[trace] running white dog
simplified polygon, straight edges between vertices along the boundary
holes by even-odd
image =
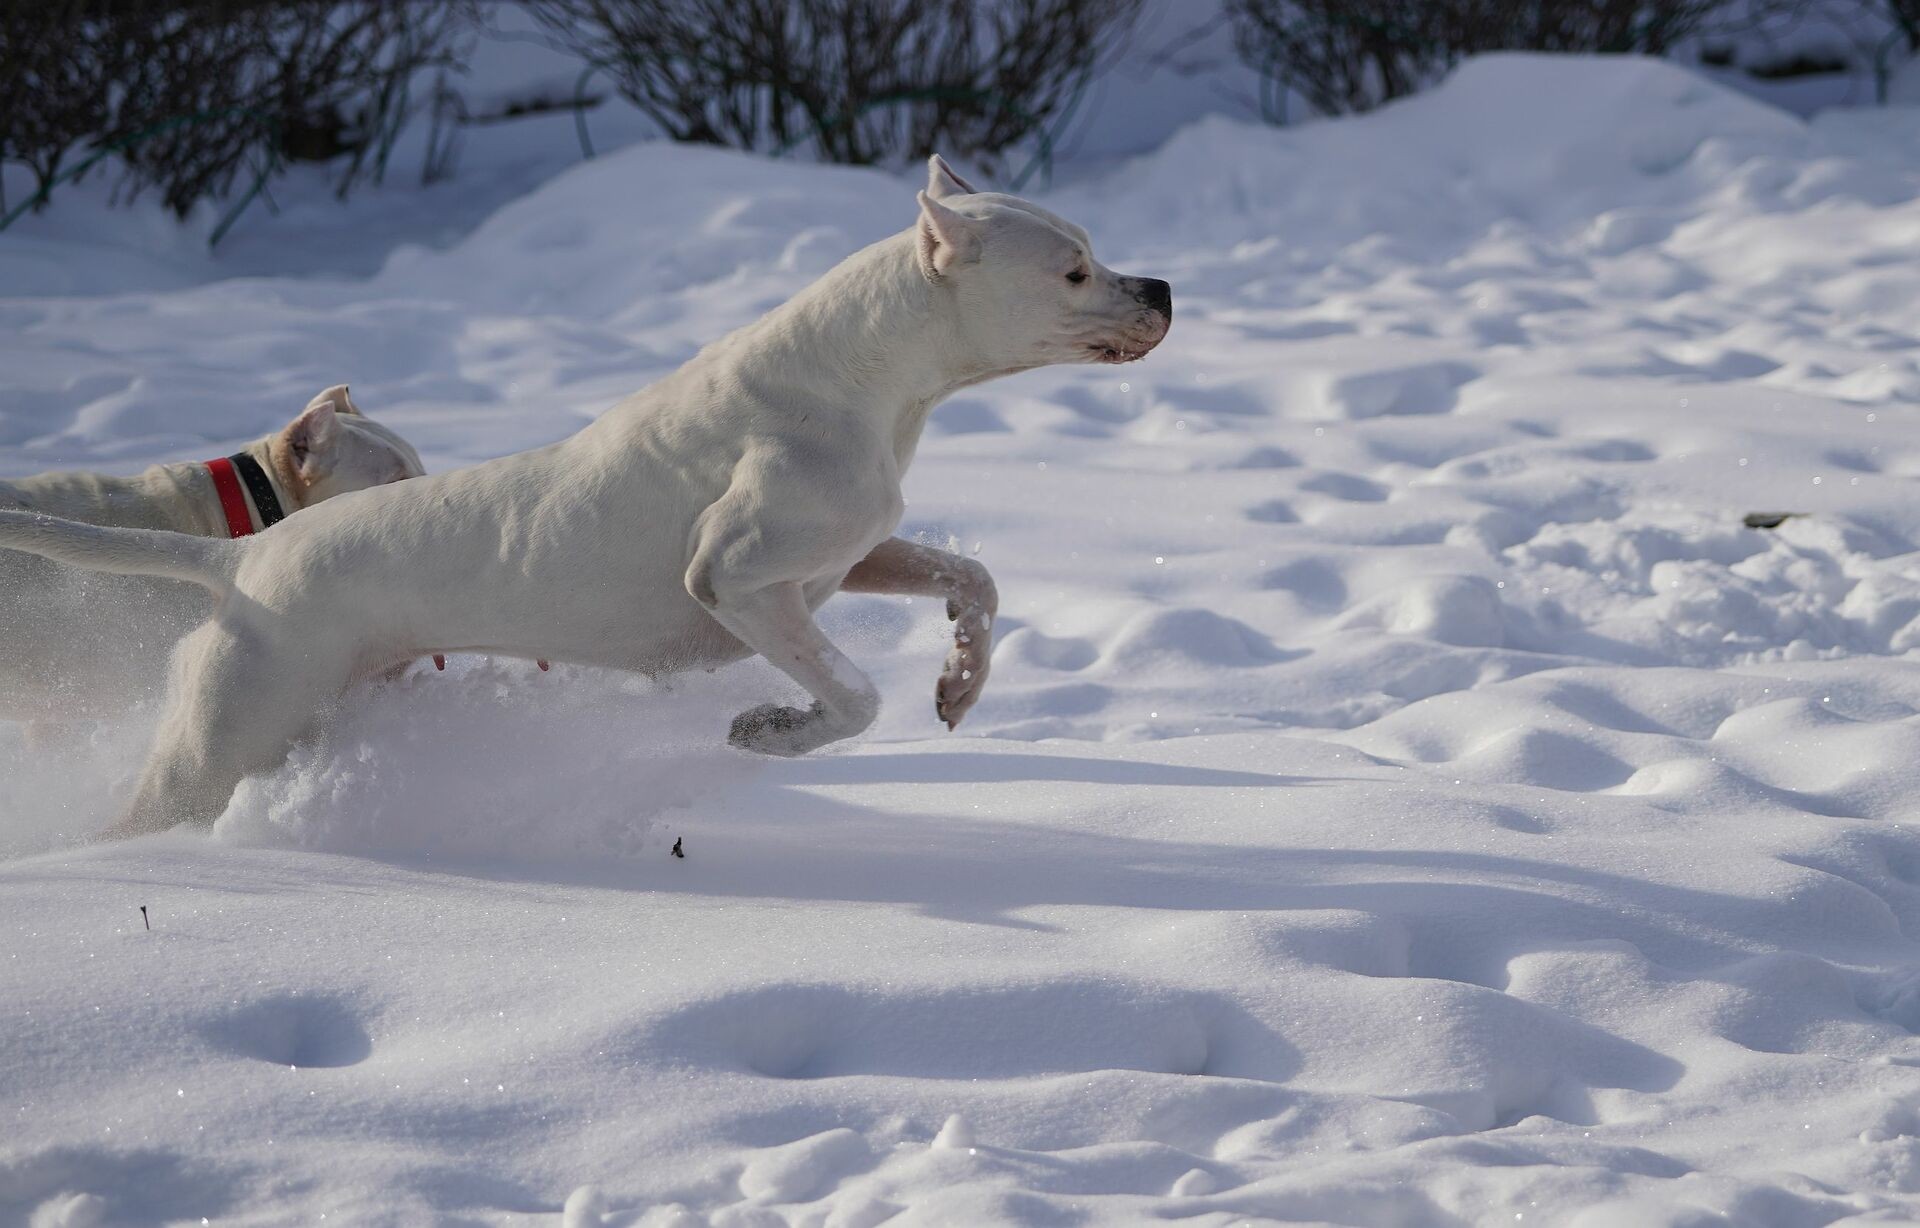
[[[393,431],[361,415],[342,384],[320,393],[288,426],[216,461],[158,465],[130,477],[66,471],[0,483],[0,506],[98,525],[163,530],[213,539],[254,533],[293,513],[340,494],[423,474],[417,452]],[[156,694],[165,679],[165,664],[176,642],[214,612],[214,601],[203,586],[147,576],[107,576],[71,570],[29,554],[0,549],[0,718],[56,722],[116,714]]]
[[[879,709],[876,688],[818,629],[812,612],[837,590],[940,596],[956,625],[955,644],[936,685],[936,712],[951,727],[972,707],[987,677],[995,586],[978,563],[890,536],[904,510],[900,486],[931,407],[958,388],[1045,364],[1135,360],[1164,339],[1172,311],[1166,282],[1119,275],[1094,261],[1087,232],[1034,205],[1004,194],[974,192],[935,157],[916,226],[858,252],[780,308],[704,349],[674,374],[631,396],[568,440],[469,469],[340,497],[261,536],[230,541],[75,525],[27,513],[0,512],[0,544],[98,570],[191,579],[219,595],[217,616],[181,642],[169,705],[120,836],[218,817],[245,773],[273,768],[347,685],[436,649],[558,660],[651,673],[715,666],[759,652],[812,695],[811,707],[760,706],[733,720],[730,741],[758,752],[794,756],[862,731]]]

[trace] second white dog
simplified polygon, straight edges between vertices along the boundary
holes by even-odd
[[[162,464],[129,477],[77,471],[52,473],[0,483],[0,507],[22,509],[91,524],[152,529],[219,538],[261,530],[270,522],[346,492],[422,475],[416,451],[393,431],[361,414],[342,384],[320,393],[284,428],[219,461]],[[145,576],[109,576],[73,570],[28,554],[0,549],[0,718],[55,722],[117,714],[158,694],[174,644],[213,613],[214,603],[204,586]]]
[[[1024,200],[972,190],[935,158],[914,226],[855,254],[768,316],[706,347],[677,372],[623,401],[570,439],[468,469],[340,497],[259,537],[230,541],[81,526],[19,512],[0,512],[0,544],[95,569],[191,579],[219,593],[217,617],[182,641],[169,705],[121,835],[218,817],[244,774],[274,767],[314,721],[316,708],[352,682],[436,649],[552,659],[652,673],[709,667],[758,652],[810,693],[810,707],[764,705],[734,719],[731,741],[766,754],[796,755],[864,730],[879,708],[875,686],[821,633],[812,612],[838,589],[940,596],[956,624],[955,644],[936,686],[936,712],[951,726],[975,703],[987,675],[995,588],[979,564],[890,536],[904,509],[900,486],[931,408],[958,388],[1039,365],[1137,359],[1163,340],[1172,318],[1166,282],[1120,275],[1097,263],[1086,231]]]

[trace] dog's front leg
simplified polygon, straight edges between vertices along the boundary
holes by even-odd
[[[986,568],[976,561],[898,538],[883,541],[849,572],[841,586],[843,591],[928,596],[945,599],[948,618],[955,623],[954,644],[935,688],[936,715],[952,730],[980,696],[990,667],[993,618],[997,611],[997,590]]]
[[[878,692],[861,670],[829,641],[814,621],[800,583],[782,582],[745,592],[717,591],[707,609],[726,630],[800,684],[816,699],[808,710],[769,703],[739,715],[732,724],[728,741],[742,748],[779,756],[796,756],[863,731],[878,714]]]

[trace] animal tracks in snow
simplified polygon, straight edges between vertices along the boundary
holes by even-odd
[[[285,1067],[312,1068],[351,1066],[367,1059],[374,1047],[365,1024],[350,1002],[337,998],[294,994],[264,998],[222,1012],[200,1024],[200,1034],[217,1049],[238,1056]]]

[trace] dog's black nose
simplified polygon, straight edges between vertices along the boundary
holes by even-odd
[[[1171,292],[1169,283],[1163,280],[1143,278],[1139,280],[1140,288],[1135,296],[1136,301],[1158,312],[1170,321],[1172,313]]]

